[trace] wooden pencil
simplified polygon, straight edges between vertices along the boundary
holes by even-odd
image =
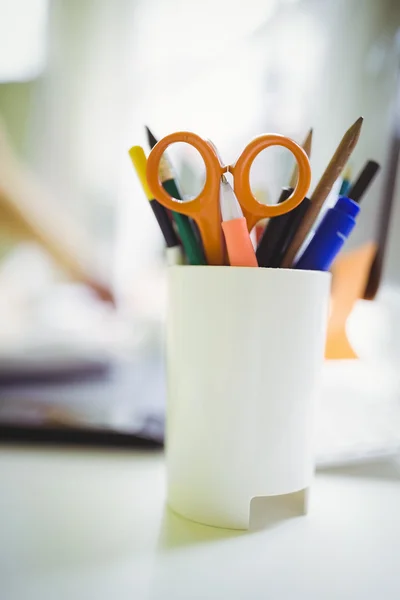
[[[303,150],[304,150],[309,158],[310,158],[312,146],[313,129],[311,128],[308,133],[302,145]],[[290,180],[288,188],[295,188],[298,176],[298,168],[297,163],[296,161]]]
[[[347,130],[317,185],[310,199],[310,205],[305,216],[300,225],[283,259],[281,266],[283,268],[290,268],[298,252],[309,233],[333,185],[342,171],[354,149],[358,141],[363,121],[363,117],[359,117],[353,125]]]

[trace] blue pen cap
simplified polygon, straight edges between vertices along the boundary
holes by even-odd
[[[327,211],[313,237],[309,244],[295,266],[298,269],[327,271],[353,229],[356,223],[355,218],[361,209],[358,204],[346,196],[341,196],[337,201],[335,206]]]
[[[340,196],[337,201],[335,207],[334,205],[333,210],[337,210],[345,213],[354,218],[357,216],[360,210],[360,205],[346,196]]]

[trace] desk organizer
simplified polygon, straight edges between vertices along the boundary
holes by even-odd
[[[307,511],[307,499],[314,468],[312,440],[314,395],[323,359],[330,279],[328,273],[298,270],[228,267],[177,266],[169,268],[169,311],[167,329],[167,365],[168,387],[166,443],[168,503],[173,510],[185,517],[204,524],[226,528],[245,529],[249,527],[251,501],[254,497],[299,494],[302,514]]]

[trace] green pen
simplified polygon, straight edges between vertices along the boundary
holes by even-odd
[[[207,264],[204,255],[203,251],[199,244],[189,219],[186,215],[173,211],[173,218],[176,224],[181,241],[189,262],[192,265],[203,265]],[[164,154],[160,161],[159,172],[159,177],[162,184],[167,193],[178,200],[182,200],[182,196],[174,178],[172,168],[165,154]]]
[[[173,218],[176,224],[181,241],[190,263],[194,265],[202,265],[207,264],[205,258],[201,242],[200,233],[197,237],[192,227],[196,225],[193,221],[193,225],[188,217],[179,213],[172,211]],[[182,201],[182,195],[179,190],[173,175],[173,169],[165,154],[160,161],[159,176],[164,188],[171,196]],[[145,126],[146,134],[150,150],[154,147],[158,141],[147,125]]]

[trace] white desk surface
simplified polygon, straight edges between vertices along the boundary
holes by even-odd
[[[0,448],[0,596],[2,600],[111,600],[178,600],[249,599],[383,600],[400,599],[400,462],[386,462],[356,466],[317,474],[312,491],[310,513],[307,517],[280,518],[275,514],[261,531],[241,533],[205,527],[185,520],[164,509],[164,468],[162,454],[141,454],[113,451],[54,450],[10,448]]]

